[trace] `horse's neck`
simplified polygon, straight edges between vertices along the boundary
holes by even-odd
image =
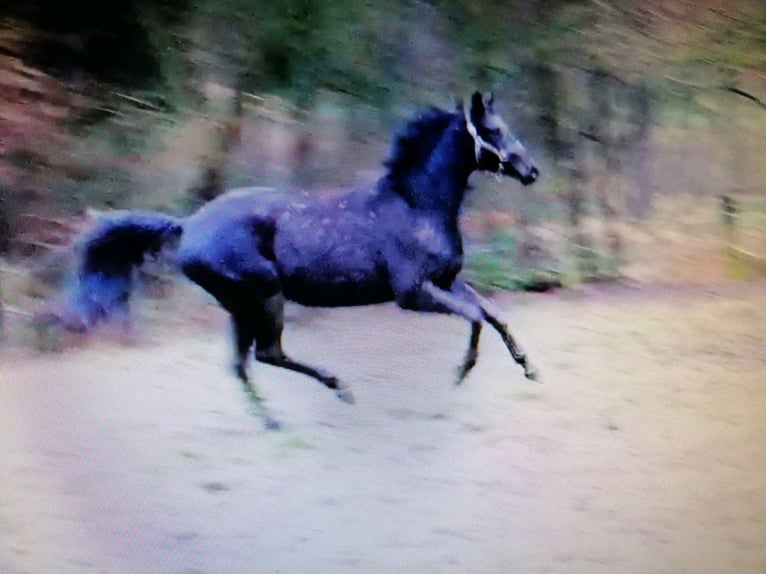
[[[462,125],[453,125],[447,128],[422,169],[413,173],[408,180],[410,195],[416,208],[438,212],[448,220],[456,220],[466,191],[468,179],[475,167],[471,137]]]

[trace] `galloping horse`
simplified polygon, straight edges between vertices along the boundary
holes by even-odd
[[[513,358],[531,380],[536,374],[495,309],[458,275],[464,262],[458,216],[471,173],[478,170],[509,176],[528,186],[540,175],[528,153],[494,109],[492,97],[475,92],[468,105],[460,101],[453,111],[431,108],[409,122],[393,144],[386,172],[372,188],[355,189],[338,196],[296,199],[252,189],[232,190],[218,197],[188,217],[178,218],[155,212],[131,212],[107,218],[82,240],[78,272],[65,325],[83,329],[116,312],[127,313],[134,273],[147,256],[169,247],[174,262],[185,276],[211,294],[230,315],[234,335],[236,375],[249,386],[246,364],[250,349],[255,345],[254,360],[306,374],[334,390],[343,401],[354,402],[350,390],[327,372],[289,358],[282,349],[283,309],[285,299],[307,306],[338,307],[395,301],[402,309],[458,315],[471,323],[469,346],[458,372],[461,382],[476,362],[482,323],[486,320],[500,335]]]

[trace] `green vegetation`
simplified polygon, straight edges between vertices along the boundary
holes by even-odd
[[[34,209],[61,214],[79,213],[84,208],[150,207],[185,211],[234,184],[301,185],[310,188],[356,182],[358,173],[378,168],[391,133],[403,118],[425,103],[443,105],[475,88],[494,90],[520,133],[542,159],[547,177],[524,200],[510,199],[495,186],[480,184],[487,199],[475,208],[527,214],[518,223],[476,239],[484,248],[471,251],[468,262],[473,278],[485,287],[516,289],[565,275],[587,279],[618,276],[624,256],[613,222],[646,217],[656,193],[720,193],[722,184],[748,188],[763,182],[762,154],[766,93],[766,5],[760,0],[684,3],[656,0],[628,3],[611,0],[425,0],[348,2],[343,0],[134,0],[92,10],[83,0],[12,3],[0,18],[1,86],[9,96],[0,108],[12,134],[0,144],[0,246],[6,252],[26,230],[13,215]],[[555,250],[527,230],[551,220],[571,247]],[[536,243],[540,256],[524,259],[519,237]],[[602,222],[595,233],[583,223],[594,219]]]

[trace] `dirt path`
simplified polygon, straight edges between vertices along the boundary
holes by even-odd
[[[350,407],[307,378],[262,366],[252,368],[261,392],[285,428],[278,432],[263,431],[229,372],[227,330],[220,313],[162,342],[167,331],[148,329],[137,345],[123,348],[105,341],[90,348],[42,358],[0,359],[0,571],[7,574],[128,573],[503,573],[764,573],[766,566],[766,292],[763,285],[716,292],[508,297],[502,300],[515,331],[546,377],[543,385],[525,382],[493,332],[485,331],[478,367],[461,388],[450,386],[467,341],[467,327],[455,319],[404,314],[390,306],[351,310],[297,312],[284,337],[289,352],[336,372],[352,385],[358,403]]]

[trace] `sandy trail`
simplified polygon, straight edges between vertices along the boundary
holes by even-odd
[[[460,388],[450,384],[467,343],[468,327],[456,319],[404,313],[391,306],[327,311],[297,310],[284,338],[289,353],[337,373],[352,386],[358,404],[349,407],[311,379],[265,366],[252,366],[253,375],[272,413],[286,426],[279,432],[263,431],[228,368],[228,332],[222,315],[213,308],[209,321],[177,330],[147,328],[138,344],[125,348],[103,340],[87,349],[40,357],[0,357],[0,571],[9,574],[158,572],[195,573],[663,573],[764,573],[766,564],[766,288],[763,284],[706,291],[519,296],[500,299],[515,333],[543,372],[544,384],[525,381],[493,331],[484,330],[478,367]]]

